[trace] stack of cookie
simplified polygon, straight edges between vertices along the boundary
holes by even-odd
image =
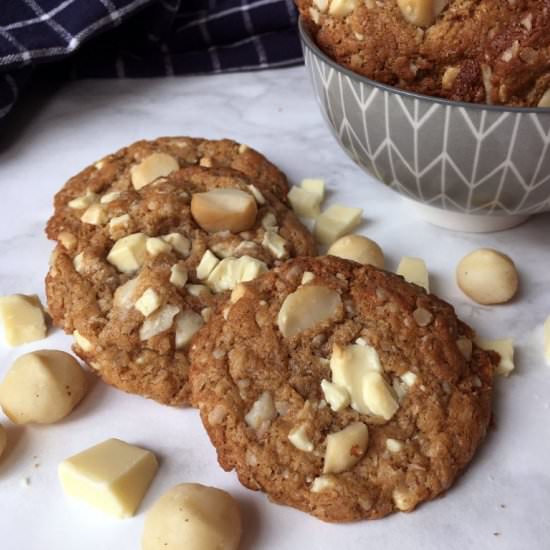
[[[199,410],[223,469],[235,469],[244,486],[265,491],[274,501],[290,505],[330,522],[381,517],[395,510],[408,510],[446,490],[471,458],[485,434],[490,419],[493,372],[499,356],[476,347],[472,330],[457,319],[451,306],[399,277],[371,266],[328,256],[315,258],[315,241],[288,206],[286,177],[257,151],[229,140],[211,141],[187,138],[164,138],[151,142],[139,142],[101,160],[70,180],[55,198],[55,211],[47,226],[47,236],[57,241],[46,283],[49,307],[54,323],[75,336],[75,351],[100,377],[121,389],[173,405],[193,403]]]

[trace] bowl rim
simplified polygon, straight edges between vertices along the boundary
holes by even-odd
[[[456,101],[446,99],[413,92],[405,90],[389,85],[381,83],[354,72],[333,60],[318,47],[307,29],[302,16],[300,16],[298,23],[300,37],[304,46],[313,52],[315,56],[321,58],[324,62],[353,80],[385,91],[390,93],[412,99],[416,99],[432,103],[438,103],[445,106],[477,110],[492,111],[503,113],[509,113],[542,115],[550,115],[550,107],[520,107],[484,104],[468,102]]]

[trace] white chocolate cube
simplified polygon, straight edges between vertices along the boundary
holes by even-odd
[[[159,295],[153,288],[149,288],[145,290],[145,291],[137,301],[136,300],[135,308],[146,317],[150,315],[159,308],[161,304],[161,300]]]
[[[149,237],[146,242],[146,252],[152,256],[156,256],[162,253],[167,253],[171,251],[172,247],[170,244],[163,239],[159,237]]]
[[[197,278],[202,279],[206,279],[214,269],[220,261],[210,250],[206,250],[201,259],[196,269],[196,274]]]
[[[16,346],[45,338],[47,330],[42,306],[37,295],[29,295],[15,294],[12,295],[0,297],[0,318],[3,324],[5,341],[9,346]]]
[[[329,245],[341,237],[349,233],[359,225],[363,211],[359,208],[352,208],[336,204],[331,206],[318,216],[315,223],[314,234],[317,240],[322,244]]]
[[[71,200],[68,204],[69,208],[80,210],[80,209],[84,209],[88,207],[99,200],[99,196],[95,193],[88,190],[85,195],[83,195]]]
[[[170,155],[163,153],[154,153],[144,158],[139,164],[133,166],[130,171],[131,179],[133,187],[138,190],[151,183],[158,178],[166,176],[179,169],[178,161]]]
[[[323,392],[325,400],[326,400],[330,407],[334,412],[338,412],[350,405],[351,400],[351,396],[346,388],[325,380],[321,380],[321,388]]]
[[[207,281],[208,286],[215,292],[222,292],[226,290],[232,290],[237,284],[255,279],[259,275],[267,271],[267,267],[265,263],[247,255],[237,258],[224,258],[209,275]]]
[[[195,333],[201,328],[204,323],[203,317],[192,310],[186,310],[186,311],[179,313],[175,320],[175,345],[176,349],[180,349],[184,347],[188,344]]]
[[[171,304],[167,304],[152,314],[145,318],[139,332],[140,340],[144,341],[170,329],[172,326],[174,318],[179,312],[180,308]]]
[[[188,272],[183,264],[178,263],[172,266],[169,281],[172,284],[177,288],[183,288],[187,282],[188,278]]]
[[[62,462],[59,467],[59,477],[65,493],[101,510],[106,513],[119,518],[131,517],[137,509],[156,473],[158,464],[154,454],[149,451],[129,444],[117,439],[109,439],[69,458]]]
[[[514,359],[514,343],[513,339],[507,338],[509,339],[491,340],[478,339],[476,342],[481,349],[496,351],[500,356],[500,360],[495,372],[495,374],[508,377],[515,368]]]
[[[429,277],[426,265],[423,259],[415,257],[403,257],[400,262],[396,273],[404,277],[407,282],[415,284],[424,288],[429,293]]]
[[[321,200],[318,195],[319,194],[312,193],[303,188],[294,186],[288,194],[288,199],[294,212],[301,217],[315,219],[320,213],[320,208]]]
[[[301,187],[307,191],[317,196],[320,204],[324,200],[325,194],[325,180],[318,178],[306,178],[301,181]]]
[[[102,225],[107,222],[108,217],[103,205],[96,203],[89,206],[81,217],[81,221],[93,225]]]
[[[120,272],[127,273],[131,273],[139,269],[146,259],[146,248],[147,236],[142,233],[135,233],[117,240],[107,256],[107,261],[116,267]]]
[[[277,232],[269,230],[265,232],[262,243],[262,246],[268,249],[272,253],[275,258],[280,259],[284,258],[287,254],[286,247],[286,240],[281,237]]]
[[[165,241],[171,245],[178,253],[185,257],[189,256],[191,245],[190,240],[186,237],[178,233],[171,233],[160,237]]]

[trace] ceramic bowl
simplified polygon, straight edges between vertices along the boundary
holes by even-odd
[[[333,134],[343,149],[363,170],[413,202],[426,220],[451,229],[476,232],[501,230],[515,226],[535,213],[550,211],[550,108],[516,108],[456,102],[408,92],[370,80],[339,65],[320,50],[301,21],[300,30],[306,64],[320,108]]]

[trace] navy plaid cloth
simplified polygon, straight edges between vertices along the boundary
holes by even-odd
[[[150,77],[174,75],[214,73],[288,66],[302,62],[302,55],[296,28],[297,14],[292,0],[0,0],[0,120],[9,113],[26,85],[34,78],[59,79],[63,78],[126,77]]]

